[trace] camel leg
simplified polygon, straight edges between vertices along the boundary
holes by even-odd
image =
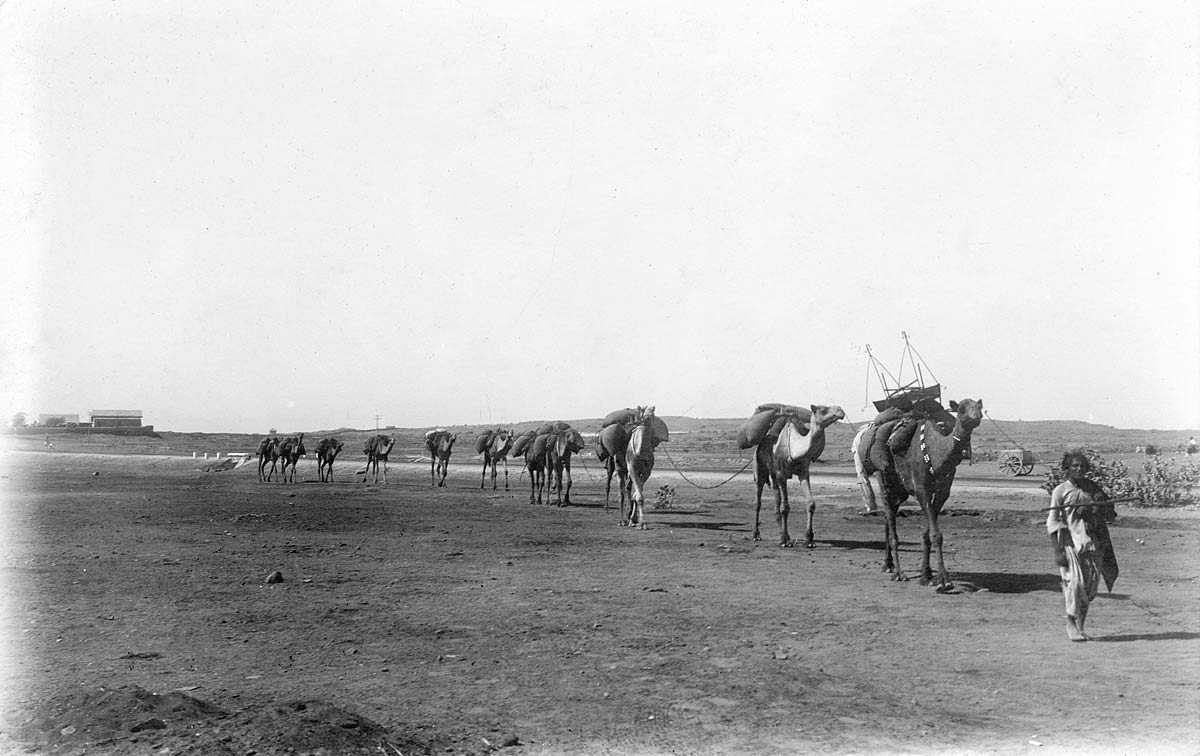
[[[755,481],[756,490],[755,513],[755,520],[752,540],[761,542],[760,525],[761,501],[763,488],[766,483],[766,476],[764,470],[760,463],[756,470]]]
[[[480,488],[482,491],[485,487],[485,482],[488,470],[488,461],[486,455],[485,456],[483,464],[483,468],[481,472],[481,483]]]
[[[950,579],[944,563],[943,548],[943,534],[940,528],[939,521],[939,511],[935,509],[931,514],[932,544],[936,549],[937,553],[938,569],[938,592],[946,592],[952,590],[954,586]]]
[[[567,506],[571,505],[570,497],[570,493],[572,485],[571,468],[570,459],[568,456],[564,461],[565,472],[566,476],[566,489],[563,502],[563,506]]]
[[[611,483],[615,470],[615,464],[613,458],[611,457],[605,462],[606,474],[606,496],[605,500],[604,511],[607,512],[609,508],[611,487]]]
[[[636,527],[641,530],[646,529],[644,518],[644,493],[643,489],[645,481],[636,469],[631,471],[632,490],[631,495],[631,527],[636,520]]]
[[[386,457],[382,460],[383,474],[384,484],[387,485],[388,461]],[[376,464],[376,473],[378,477],[378,461]]]
[[[502,457],[501,462],[503,466],[505,483],[505,490],[508,491],[510,490],[509,485],[509,475],[507,469],[507,459]]]
[[[922,532],[922,562],[918,582],[922,585],[928,585],[932,579],[932,572],[930,567],[931,541],[930,528],[927,516],[925,526]]]
[[[787,487],[786,479],[780,477],[771,481],[775,489],[776,505],[776,517],[780,532],[780,546],[786,548],[794,546],[794,542],[791,538],[788,529],[788,517],[790,510],[790,505]]]
[[[805,471],[804,475],[799,478],[799,484],[802,488],[804,492],[807,504],[807,524],[805,542],[806,548],[814,548],[815,542],[813,525],[816,506],[814,497],[811,490],[811,486],[808,471]]]
[[[904,581],[908,579],[900,568],[899,561],[900,540],[898,534],[896,519],[898,512],[898,505],[887,505],[885,515],[885,545],[886,553],[884,569],[893,573],[891,578],[895,581]]]

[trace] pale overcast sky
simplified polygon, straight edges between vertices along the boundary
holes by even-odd
[[[978,397],[995,420],[1078,419],[1130,428],[1200,428],[1200,88],[1196,2],[930,2],[280,3],[44,2],[9,0],[0,5],[0,235],[14,304],[6,314],[0,412],[87,414],[92,409],[140,409],[159,430],[265,432],[390,425],[414,427],[600,416],[617,407],[655,403],[660,414],[740,418],[764,401],[842,404],[852,421],[870,418],[866,345],[895,367],[907,332],[951,398]]]

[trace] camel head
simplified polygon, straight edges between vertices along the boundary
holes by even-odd
[[[505,453],[512,448],[514,440],[512,429],[497,429],[491,439],[491,445],[494,453],[499,454]]]
[[[846,416],[844,411],[840,406],[834,405],[810,405],[810,410],[812,413],[811,419],[814,424],[823,429],[834,423],[845,419]]]
[[[968,433],[980,425],[982,420],[983,406],[982,399],[978,400],[966,398],[958,401],[950,400],[950,410],[956,414],[958,422]]]

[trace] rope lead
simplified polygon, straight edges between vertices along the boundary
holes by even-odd
[[[698,484],[691,480],[687,476],[679,467],[669,452],[664,447],[664,453],[678,474],[688,483],[694,487],[700,489],[714,489],[722,486],[728,483],[741,474],[754,462],[753,458],[747,461],[745,465],[725,480],[714,485],[706,486]]]

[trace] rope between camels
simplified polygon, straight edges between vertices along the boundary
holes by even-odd
[[[689,479],[685,473],[679,467],[668,451],[664,447],[664,453],[678,474],[688,483],[694,487],[700,489],[714,489],[722,486],[728,483],[743,472],[754,462],[753,458],[747,461],[745,465],[725,480],[711,486],[706,486],[698,484]]]
[[[992,423],[1000,433],[1002,435],[1012,444],[1021,449],[1025,448],[1020,443],[1013,439],[1005,432],[1003,430],[995,420],[990,417],[990,416],[985,409],[984,414]]]
[[[585,461],[583,455],[576,455],[576,456],[589,478],[589,482],[597,482],[604,479],[602,477],[594,476]]]

